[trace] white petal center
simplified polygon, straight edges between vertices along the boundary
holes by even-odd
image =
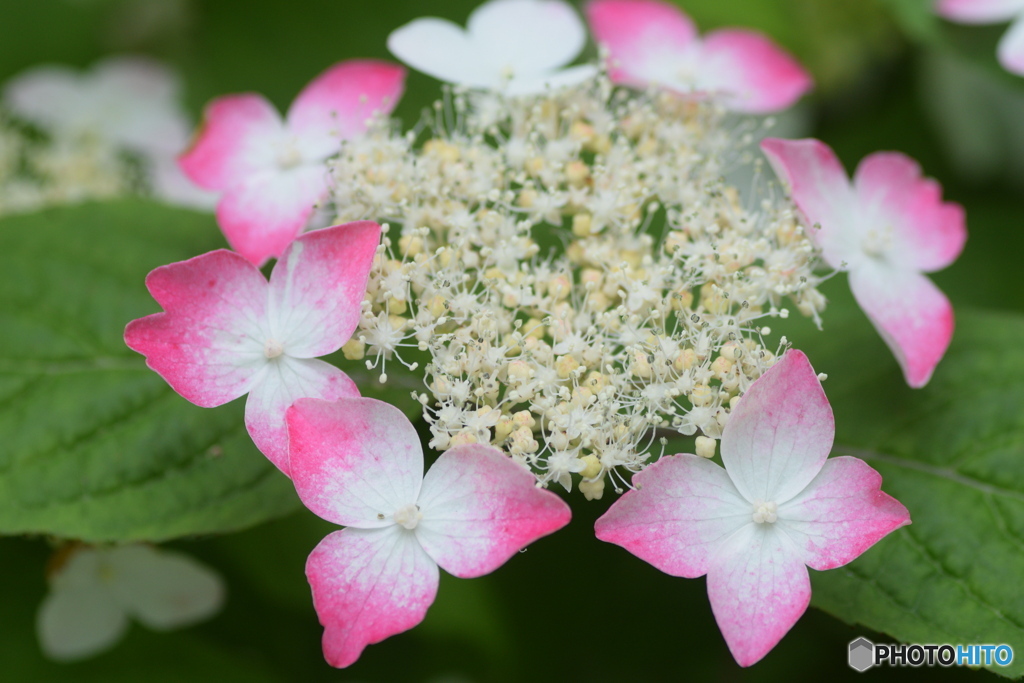
[[[773,523],[777,521],[777,504],[773,501],[766,502],[758,501],[754,505],[754,510],[752,516],[753,521],[758,524]]]
[[[893,230],[890,226],[882,229],[870,229],[862,240],[861,247],[866,254],[874,258],[881,258],[889,251],[892,245]]]
[[[410,530],[415,529],[419,523],[423,519],[423,515],[418,505],[411,503],[400,508],[393,513],[393,518],[396,523]]]
[[[275,339],[271,338],[265,342],[264,350],[264,354],[267,359],[273,359],[281,356],[284,352],[283,344]]]

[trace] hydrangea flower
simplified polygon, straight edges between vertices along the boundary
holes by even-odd
[[[223,96],[209,104],[198,136],[191,148],[180,157],[181,167],[194,182],[207,189],[224,192],[216,208],[217,219],[231,247],[257,266],[281,254],[306,225],[317,203],[328,194],[326,159],[339,152],[341,141],[361,134],[373,112],[390,113],[403,91],[405,71],[401,66],[373,60],[352,60],[336,64],[314,79],[296,98],[284,119],[264,97],[253,93]]]
[[[59,141],[69,142],[96,141],[139,156],[143,162],[148,184],[156,197],[173,204],[206,210],[214,206],[217,196],[193,185],[176,165],[175,158],[188,144],[191,122],[180,102],[181,86],[176,74],[158,62],[143,57],[115,57],[98,62],[85,74],[64,66],[41,66],[30,69],[12,80],[4,87],[4,103],[18,116],[37,125]]]
[[[224,599],[224,587],[220,577],[208,568],[184,554],[162,550],[146,545],[132,545],[106,548],[75,545],[57,557],[59,565],[49,578],[51,590],[40,606],[36,625],[41,648],[49,658],[61,661],[78,660],[98,654],[116,644],[126,631],[131,617],[149,628],[160,631],[175,629],[205,620],[219,611]]]
[[[1011,21],[1010,27],[999,42],[997,54],[1000,62],[1007,70],[1015,74],[1024,75],[1024,0],[938,0],[936,7],[937,13],[950,20],[963,23],[978,24],[996,23]]]
[[[4,103],[17,115],[36,124],[52,135],[66,137],[97,136],[119,148],[145,155],[160,153],[170,155],[181,152],[191,132],[188,118],[179,102],[180,84],[173,73],[158,63],[141,57],[118,57],[100,61],[84,74],[64,66],[41,66],[30,69],[8,83],[4,90]]]
[[[712,94],[732,110],[751,113],[766,113],[786,109],[814,85],[809,75],[791,56],[762,34],[744,29],[720,29],[700,38],[691,19],[675,6],[655,0],[593,0],[586,5],[587,18],[596,40],[608,50],[609,72],[614,82],[642,88],[654,85],[683,94]]]
[[[820,384],[804,353],[791,350],[749,388],[725,426],[720,449],[725,467],[690,453],[664,457],[632,479],[636,489],[623,495],[595,525],[597,538],[619,545],[668,574],[690,578],[707,575],[708,593],[714,615],[732,654],[742,667],[756,663],[780,641],[809,606],[811,590],[807,567],[820,571],[846,565],[895,528],[911,523],[905,506],[880,490],[881,476],[860,459],[845,456],[827,459],[834,439],[833,413]]]
[[[316,358],[336,351],[349,340],[358,323],[361,303],[380,235],[379,224],[363,221],[310,232],[295,240],[274,266],[269,283],[255,266],[236,253],[222,249],[153,270],[147,278],[147,288],[165,311],[130,322],[125,331],[126,345],[146,356],[147,364],[187,400],[204,407],[215,407],[248,394],[245,415],[246,428],[258,448],[285,474],[289,474],[285,410],[300,397],[334,398],[360,396],[355,384],[344,372]]]
[[[416,626],[435,599],[439,579],[438,565],[459,578],[477,577],[494,571],[524,546],[563,527],[570,521],[570,509],[557,495],[537,487],[528,469],[503,455],[495,447],[475,444],[455,447],[441,455],[424,477],[421,443],[414,427],[397,408],[373,399],[343,399],[333,402],[305,399],[296,402],[287,412],[293,482],[303,503],[318,516],[348,528],[330,534],[311,552],[306,567],[316,611],[325,629],[322,643],[327,661],[338,668],[353,664],[366,646]]]
[[[576,12],[566,3],[555,0],[492,0],[477,8],[470,16],[465,30],[450,21],[431,17],[417,19],[391,33],[387,42],[389,50],[397,57],[414,68],[441,80],[465,86],[503,92],[512,96],[538,94],[546,89],[578,84],[595,75],[597,70],[592,64],[564,68],[579,55],[586,42],[586,31]]]
[[[817,228],[810,234],[820,247],[825,261],[834,268],[847,268],[853,295],[895,355],[910,387],[925,386],[949,345],[955,325],[950,301],[923,273],[949,266],[961,252],[967,236],[962,206],[942,201],[940,185],[934,180],[922,178],[919,164],[901,153],[879,152],[866,157],[859,165],[851,187],[843,167],[831,149],[821,141],[768,139],[761,146],[776,172],[789,187],[791,196],[808,224]]]

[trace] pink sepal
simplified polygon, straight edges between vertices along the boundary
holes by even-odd
[[[312,590],[314,606],[324,630],[323,649],[326,660],[333,666],[343,668],[355,662],[367,645],[379,642],[392,635],[408,630],[421,622],[436,596],[439,579],[437,566],[422,549],[411,532],[398,525],[384,529],[365,530],[349,528],[331,533],[311,552],[306,565],[306,575]]]
[[[513,461],[494,447],[474,444],[456,447],[442,454],[425,476],[418,501],[425,517],[417,529],[417,537],[428,554],[449,573],[462,578],[471,578],[491,573],[528,544],[565,526],[571,519],[571,509],[558,495],[536,487],[536,480],[526,467]]]

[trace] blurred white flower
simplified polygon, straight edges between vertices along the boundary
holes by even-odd
[[[492,0],[472,11],[465,29],[447,20],[431,17],[417,19],[390,33],[387,45],[392,54],[414,68],[441,80],[473,88],[500,91],[512,96],[538,94],[546,89],[578,84],[594,76],[598,70],[592,64],[563,68],[577,57],[586,43],[586,31],[577,13],[566,3],[554,0]]]
[[[163,631],[183,627],[209,618],[221,609],[225,592],[223,582],[216,573],[184,554],[161,550],[145,544],[105,548],[80,546],[74,547],[50,577],[50,593],[44,598],[37,615],[37,632],[43,653],[53,660],[70,661],[91,657],[113,647],[126,631],[130,616],[153,630]]]

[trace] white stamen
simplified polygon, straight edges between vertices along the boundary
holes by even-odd
[[[754,511],[752,517],[753,521],[758,524],[767,523],[773,523],[777,521],[777,504],[772,501],[767,502],[757,501],[754,506]]]
[[[400,508],[393,513],[393,518],[396,523],[407,529],[411,530],[416,528],[419,522],[424,517],[417,504],[411,503]]]

